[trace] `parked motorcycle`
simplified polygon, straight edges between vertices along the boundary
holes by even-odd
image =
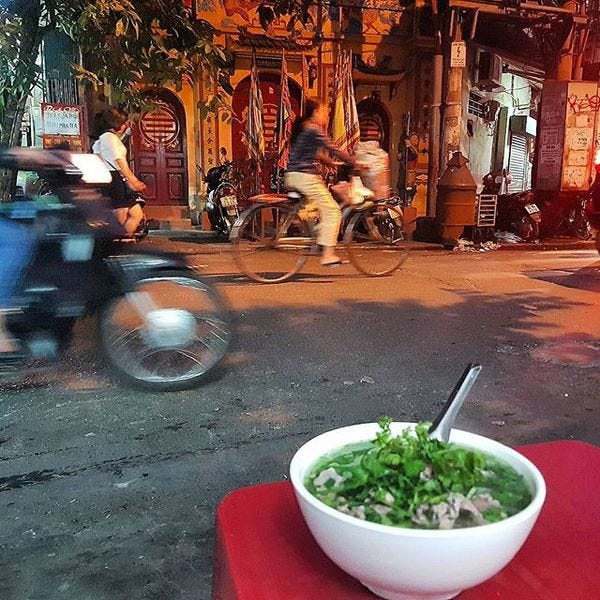
[[[525,241],[533,241],[539,238],[541,218],[541,212],[534,200],[533,192],[528,191],[498,195],[496,222],[496,230],[509,232],[515,234]],[[488,173],[483,179],[484,186],[482,194],[498,194],[501,186],[495,173]]]
[[[205,209],[209,218],[212,229],[217,232],[217,235],[224,235],[228,237],[232,227],[239,215],[239,208],[236,188],[230,180],[231,162],[226,162],[219,166],[209,169],[206,175],[207,191],[207,200]]]
[[[47,361],[58,358],[71,342],[75,325],[83,316],[96,315],[98,319],[99,344],[110,367],[122,380],[135,386],[155,391],[177,390],[195,387],[217,366],[226,353],[231,337],[228,315],[220,295],[191,269],[179,255],[139,251],[137,246],[123,248],[114,241],[120,226],[99,191],[99,185],[109,173],[100,159],[92,154],[59,153],[27,148],[12,148],[0,152],[0,168],[36,172],[48,182],[52,196],[20,198],[16,212],[0,218],[16,218],[36,231],[37,244],[34,255],[20,282],[15,298],[17,307],[8,314],[7,326],[11,334],[19,343],[22,358],[0,363],[3,373],[20,372],[34,359]]]

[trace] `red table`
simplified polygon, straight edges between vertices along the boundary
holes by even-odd
[[[479,586],[462,592],[457,598],[461,600],[600,600],[600,448],[577,441],[562,441],[521,447],[516,449],[534,462],[547,482],[547,498],[538,521],[528,539],[513,561],[496,576]],[[373,600],[377,598],[357,581],[342,571],[325,556],[313,539],[303,520],[290,483],[280,482],[236,490],[224,498],[217,508],[217,526],[213,578],[213,600]]]

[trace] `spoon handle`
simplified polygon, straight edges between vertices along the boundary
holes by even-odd
[[[442,409],[432,424],[429,430],[429,437],[437,439],[445,442],[449,441],[450,433],[457,415],[463,403],[473,386],[483,367],[478,364],[469,364],[467,366]]]

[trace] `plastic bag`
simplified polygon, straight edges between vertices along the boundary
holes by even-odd
[[[349,198],[350,204],[355,205],[363,203],[367,199],[373,198],[374,195],[372,191],[363,185],[362,179],[358,176],[353,176],[350,181]]]

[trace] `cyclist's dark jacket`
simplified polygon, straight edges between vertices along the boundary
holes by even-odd
[[[290,150],[290,155],[287,170],[289,172],[299,172],[311,174],[318,174],[317,164],[318,166],[317,153],[321,150],[326,150],[340,160],[347,164],[351,164],[350,158],[346,153],[339,150],[333,146],[328,138],[323,134],[317,125],[307,124],[301,132],[299,133]]]

